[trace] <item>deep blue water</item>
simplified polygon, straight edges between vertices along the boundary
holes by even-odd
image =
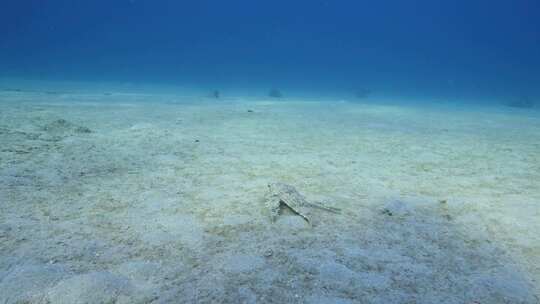
[[[385,95],[465,99],[500,98],[525,95],[535,98],[540,97],[540,0],[447,0],[385,0],[381,1],[317,0],[213,0],[174,1],[166,0],[1,0],[0,5],[0,77],[95,81],[132,81],[228,88],[278,87],[286,91],[345,94],[365,89]]]

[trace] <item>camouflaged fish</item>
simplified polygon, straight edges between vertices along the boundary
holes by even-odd
[[[269,191],[266,198],[266,205],[270,212],[272,221],[275,221],[279,215],[282,207],[286,207],[296,214],[301,217],[307,222],[311,224],[309,216],[309,208],[315,208],[335,213],[339,213],[340,209],[329,207],[319,203],[311,203],[306,200],[304,196],[299,193],[293,186],[282,183],[270,183],[268,186]]]

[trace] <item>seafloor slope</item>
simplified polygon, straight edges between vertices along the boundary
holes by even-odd
[[[509,112],[501,108],[452,108],[261,100],[212,102],[169,95],[76,94],[0,91],[0,303],[36,302],[67,303],[353,303],[538,303],[540,272],[540,114],[526,111]],[[294,214],[284,214],[273,224],[263,202],[269,181],[293,184],[307,199],[342,209],[340,215],[315,209],[311,215],[312,228]]]

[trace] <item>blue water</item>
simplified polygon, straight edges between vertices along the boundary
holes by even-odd
[[[454,1],[420,0],[349,1],[345,0],[310,1],[202,0],[193,1],[107,0],[81,1],[67,0],[3,0],[0,5],[0,77],[46,80],[106,81],[174,84],[226,89],[280,88],[283,92],[313,95],[353,96],[356,92],[365,90],[387,96],[499,101],[519,95],[537,99],[540,95],[540,2],[536,0],[458,0]]]

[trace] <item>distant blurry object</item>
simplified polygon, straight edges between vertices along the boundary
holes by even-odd
[[[268,96],[274,98],[282,98],[283,96],[282,92],[279,90],[274,88],[270,90]]]
[[[357,90],[355,94],[356,98],[360,99],[364,99],[369,97],[370,94],[371,96],[372,91],[364,88],[365,89],[361,89]]]
[[[92,130],[84,126],[80,126],[72,123],[64,119],[58,119],[47,124],[42,127],[42,131],[52,134],[65,134],[66,136],[72,133],[92,133]]]
[[[522,96],[520,97],[515,99],[507,102],[506,105],[510,107],[521,108],[533,108],[535,105],[535,103],[530,97],[526,96]]]
[[[220,97],[220,91],[218,90],[213,90],[212,94],[211,96],[216,99],[219,99]]]

